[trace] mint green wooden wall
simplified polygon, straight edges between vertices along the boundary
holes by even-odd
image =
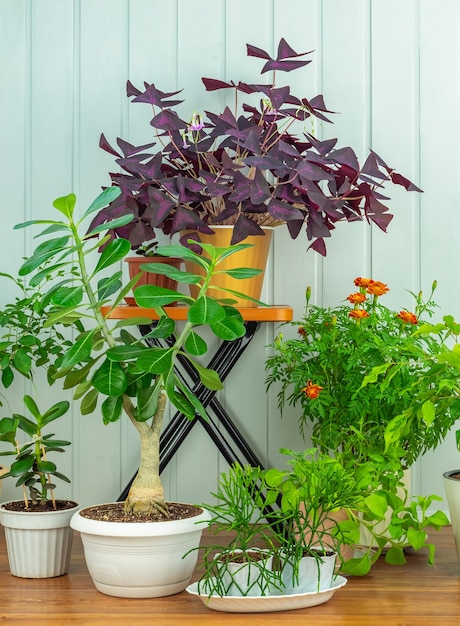
[[[314,63],[303,71],[288,76],[295,94],[310,96],[323,93],[329,108],[337,112],[334,128],[317,127],[317,132],[339,137],[341,145],[352,145],[361,156],[370,148],[425,189],[422,196],[391,191],[395,217],[386,236],[361,224],[339,226],[330,241],[326,260],[306,250],[305,240],[292,242],[282,228],[276,231],[264,289],[266,302],[292,304],[300,317],[305,286],[311,283],[317,303],[334,304],[346,295],[355,275],[370,275],[391,285],[387,303],[409,307],[408,291],[428,290],[434,278],[439,281],[438,298],[442,312],[460,313],[458,233],[460,229],[459,184],[460,82],[458,73],[460,8],[457,0],[0,0],[0,209],[3,223],[0,232],[0,271],[14,272],[33,244],[28,233],[12,231],[14,223],[47,214],[55,197],[75,191],[83,209],[109,180],[107,172],[114,166],[110,157],[98,148],[99,135],[149,142],[148,109],[130,105],[125,96],[125,80],[154,82],[167,91],[182,87],[190,111],[223,106],[222,94],[203,94],[200,76],[255,81],[259,63],[245,56],[245,42],[271,50],[282,35],[297,51],[315,50]],[[126,423],[104,427],[98,415],[81,417],[76,406],[59,427],[74,443],[62,462],[62,470],[72,475],[72,486],[61,491],[85,504],[114,499],[134,469],[138,442]],[[288,410],[281,420],[274,397],[264,392],[266,347],[276,330],[270,325],[264,327],[228,382],[222,398],[265,464],[281,462],[277,450],[282,446],[302,449],[295,412]],[[169,498],[197,502],[207,499],[225,465],[198,425],[164,476]],[[442,492],[441,472],[460,464],[452,435],[440,449],[424,458],[414,470],[414,486],[417,493]],[[37,380],[37,396],[45,401],[66,395]],[[21,408],[20,397],[29,387],[19,380],[8,398],[13,409]],[[9,286],[1,283],[0,305],[13,295]],[[5,481],[3,497],[15,495],[12,482]]]

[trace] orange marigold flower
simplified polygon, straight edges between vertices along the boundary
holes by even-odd
[[[347,299],[350,303],[354,304],[358,304],[364,302],[366,299],[366,295],[362,293],[358,292],[357,293],[353,293],[348,296]]]
[[[400,311],[396,316],[404,322],[416,325],[418,323],[418,319],[415,314],[412,313],[407,311]]]
[[[355,309],[350,311],[348,315],[353,318],[358,319],[366,318],[370,316],[368,312],[366,310],[360,309]]]
[[[298,329],[298,334],[304,337],[306,336],[306,332],[304,327],[303,326],[299,326]]]
[[[367,293],[377,296],[380,296],[386,294],[389,290],[388,286],[385,284],[379,281],[371,281],[367,287]]]
[[[367,287],[369,284],[369,283],[373,282],[372,279],[367,278],[357,277],[354,281],[355,286],[367,288]]]
[[[319,385],[315,384],[313,384],[312,380],[308,380],[307,385],[302,390],[306,395],[309,399],[314,399],[318,397],[323,388]]]

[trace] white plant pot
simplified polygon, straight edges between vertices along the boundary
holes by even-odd
[[[398,487],[397,494],[405,503],[410,502],[411,488],[411,469],[409,468],[404,470],[402,480],[402,486]],[[386,532],[391,521],[392,512],[391,511],[385,515],[385,519],[377,523],[374,527],[374,531],[381,536],[392,540],[388,532]],[[372,534],[363,526],[360,527],[360,546],[365,547],[377,548],[378,544],[373,538]],[[388,547],[392,544],[388,543],[385,547]]]
[[[251,548],[250,552],[266,553],[266,558],[261,558],[258,562],[252,561],[242,563],[229,561],[221,562],[218,566],[222,582],[222,586],[225,596],[267,596],[270,592],[270,574],[272,567],[273,555],[267,551]],[[234,554],[240,554],[245,551],[238,549],[231,552]],[[216,554],[216,559],[220,556]]]
[[[458,470],[453,470],[443,473],[444,484],[449,508],[451,521],[455,542],[459,567],[460,565],[460,480],[452,477],[451,475],[460,474],[460,469]]]
[[[295,572],[295,568],[293,564],[288,561],[284,564],[282,572],[282,578],[285,588],[285,594],[301,594],[309,592],[320,592],[331,588],[333,579],[337,554],[333,554],[322,556],[316,558],[312,556],[305,556],[300,559],[296,576]],[[313,547],[312,549],[318,551],[322,551],[321,547]]]
[[[150,598],[167,596],[181,592],[189,583],[196,564],[198,553],[196,549],[199,545],[203,529],[210,517],[208,512],[204,511],[200,514],[190,518],[162,522],[130,523],[98,521],[84,517],[78,512],[72,517],[71,526],[81,534],[87,566],[96,588],[102,593],[113,596],[131,598]]]
[[[0,522],[4,526],[8,557],[11,574],[15,576],[26,578],[48,578],[64,575],[68,570],[72,544],[73,532],[70,526],[70,521],[78,506],[77,504],[71,509],[53,511],[35,512],[10,511],[4,508],[4,503],[0,508]]]

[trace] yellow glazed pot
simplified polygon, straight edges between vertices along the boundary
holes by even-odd
[[[237,297],[218,289],[218,287],[224,287],[247,295],[255,299],[260,300],[266,266],[272,240],[273,228],[263,228],[265,236],[249,236],[242,243],[249,243],[251,247],[234,254],[219,265],[219,270],[225,270],[239,268],[253,268],[263,270],[260,274],[252,278],[239,280],[224,274],[215,275],[211,282],[211,287],[215,287],[208,292],[210,296],[224,298],[231,298],[236,300],[236,306],[243,307],[254,307],[258,305],[250,300]],[[233,226],[211,226],[216,234],[210,235],[200,233],[200,238],[203,243],[207,243],[217,247],[225,247],[230,245],[233,230]],[[186,268],[188,272],[204,275],[204,269],[186,260]],[[197,286],[190,285],[190,290],[193,297],[197,296]]]

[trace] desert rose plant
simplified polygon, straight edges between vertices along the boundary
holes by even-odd
[[[51,305],[44,311],[43,328],[74,328],[75,336],[71,346],[60,357],[53,378],[64,381],[64,389],[75,389],[74,398],[81,400],[80,408],[83,415],[95,411],[99,401],[104,424],[115,422],[125,415],[139,434],[140,440],[139,470],[125,502],[125,512],[141,515],[157,514],[167,516],[168,509],[159,472],[159,440],[163,416],[167,399],[191,420],[197,413],[207,417],[204,408],[176,374],[174,368],[178,355],[187,359],[196,370],[203,385],[214,390],[222,388],[222,383],[215,372],[200,365],[198,358],[206,352],[208,346],[197,330],[206,326],[220,339],[231,340],[244,335],[245,328],[241,315],[228,301],[222,302],[207,295],[208,284],[222,260],[244,248],[247,244],[218,249],[205,245],[201,256],[180,245],[159,248],[156,253],[192,260],[205,269],[204,278],[163,264],[151,268],[182,282],[199,286],[197,298],[161,287],[143,286],[133,289],[137,305],[156,310],[160,319],[148,337],[166,340],[166,347],[148,346],[131,330],[140,324],[150,324],[151,320],[145,317],[116,322],[109,321],[110,312],[137,283],[136,277],[123,286],[122,274],[117,265],[130,249],[129,241],[119,238],[112,240],[106,235],[99,239],[100,234],[129,222],[133,215],[124,216],[112,222],[94,228],[86,235],[85,223],[88,218],[114,200],[120,193],[120,188],[112,187],[105,190],[78,220],[75,211],[76,198],[73,194],[56,199],[54,206],[59,216],[56,220],[36,220],[16,227],[41,226],[41,242],[18,271],[22,279],[28,278],[31,286],[44,288],[43,300]],[[187,322],[179,329],[163,307],[178,302],[188,305]],[[233,273],[242,279],[253,276],[258,270],[240,268]],[[93,266],[88,260],[101,245],[104,249]]]

